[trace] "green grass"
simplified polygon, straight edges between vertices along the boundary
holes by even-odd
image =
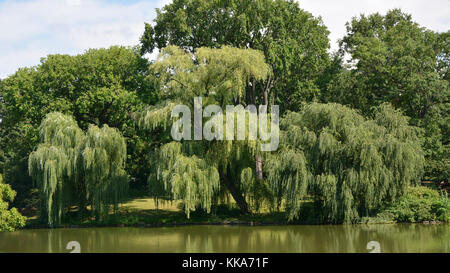
[[[120,205],[118,212],[98,221],[91,219],[86,220],[81,223],[73,216],[73,220],[69,219],[61,226],[66,227],[77,226],[81,227],[102,226],[164,226],[194,224],[246,224],[251,225],[274,224],[286,224],[286,217],[284,212],[262,213],[242,215],[239,210],[235,205],[221,205],[212,209],[211,213],[207,213],[202,210],[191,212],[189,220],[186,216],[182,207],[181,201],[160,201],[157,208],[154,198],[137,198]],[[44,227],[35,216],[28,218],[26,227],[33,228]]]
[[[285,222],[285,217],[284,213],[263,213],[242,215],[237,207],[224,205],[218,206],[212,209],[211,214],[201,210],[191,212],[189,220],[184,212],[180,201],[168,201],[161,203],[156,208],[155,201],[151,198],[138,198],[130,201],[120,206],[118,213],[111,215],[103,221],[97,221],[85,222],[89,225],[107,225],[105,226],[118,225],[130,226],[139,225],[148,225],[152,226],[167,225],[198,224],[251,224],[280,223]]]

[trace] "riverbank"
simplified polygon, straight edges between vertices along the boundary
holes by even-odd
[[[250,226],[273,225],[323,225],[314,212],[312,203],[305,201],[300,212],[302,216],[301,220],[289,221],[285,212],[272,212],[263,209],[254,214],[242,215],[239,209],[233,204],[214,207],[210,213],[200,210],[191,212],[189,220],[186,216],[181,201],[163,201],[156,202],[153,198],[141,197],[132,199],[119,206],[117,213],[108,216],[98,221],[94,218],[81,220],[76,211],[68,213],[64,223],[57,227],[64,228],[101,227],[162,227],[196,225],[243,225]],[[391,207],[380,212],[374,217],[364,217],[359,220],[359,224],[391,224],[399,222],[420,223],[431,225],[441,223],[435,212],[436,208],[445,208],[444,213],[448,210],[447,199],[431,199],[422,197],[424,189],[420,189],[419,194],[408,195],[399,205]],[[25,229],[46,228],[48,226],[39,221],[36,213],[31,217],[27,218]],[[444,214],[441,218],[448,219]],[[441,201],[446,201],[439,205]]]
[[[151,218],[138,219],[138,221],[123,223],[125,221],[129,221],[128,218],[121,216],[117,216],[112,219],[104,221],[88,221],[77,224],[71,224],[67,223],[55,228],[70,228],[74,229],[79,228],[90,228],[101,227],[108,228],[117,227],[121,228],[130,227],[151,228],[160,227],[200,226],[204,225],[217,226],[278,226],[301,225],[307,225],[326,226],[330,225],[337,226],[346,224],[324,224],[301,221],[286,221],[283,213],[276,213],[278,214],[264,215],[252,215],[237,217],[224,218],[220,216],[213,216],[208,219],[194,219],[176,220],[172,221],[173,218],[178,218],[178,216],[169,217],[162,219],[156,215],[155,218],[159,221],[155,221]],[[27,223],[24,229],[47,229],[47,226],[38,222],[37,219],[30,219]],[[381,221],[372,221],[364,222],[362,221],[351,225],[375,225],[398,224],[406,224],[393,221],[379,222]],[[438,225],[447,223],[439,221],[422,221],[424,222],[408,223],[409,224]]]
[[[225,215],[211,215],[208,217],[202,216],[186,219],[184,214],[160,212],[150,216],[138,215],[134,213],[127,215],[113,215],[106,219],[101,221],[85,221],[81,223],[65,223],[56,228],[79,228],[102,227],[168,227],[192,225],[241,225],[252,226],[275,225],[289,225],[312,224],[314,223],[310,223],[294,221],[290,222],[286,221],[284,213],[261,214],[253,215],[245,215],[237,217],[229,217]],[[45,225],[40,223],[37,218],[32,218],[27,220],[27,224],[23,229],[49,228]]]
[[[221,206],[216,208],[210,213],[199,211],[191,212],[190,218],[187,220],[185,213],[180,207],[180,202],[165,202],[157,204],[152,198],[136,198],[120,206],[118,212],[98,221],[94,219],[90,219],[80,222],[76,216],[70,217],[60,228],[106,227],[162,227],[192,225],[247,225],[251,226],[262,225],[281,225],[304,224],[314,224],[303,222],[287,222],[285,212],[272,212],[242,215],[237,207]],[[25,229],[42,228],[49,228],[39,221],[37,215],[27,218]]]

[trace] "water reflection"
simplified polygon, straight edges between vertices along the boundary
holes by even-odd
[[[92,228],[70,229],[46,229],[24,230],[0,233],[0,252],[71,252],[65,248],[69,241],[78,241],[81,246],[81,252],[368,252],[366,246],[369,241],[378,241],[381,245],[381,252],[450,252],[450,225],[395,224],[387,225],[323,226],[191,226],[156,228]]]

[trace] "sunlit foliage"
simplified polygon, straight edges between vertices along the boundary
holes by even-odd
[[[270,67],[264,62],[264,56],[261,52],[227,47],[221,49],[199,48],[193,55],[175,46],[170,46],[162,50],[157,61],[150,68],[157,73],[163,95],[166,100],[157,105],[151,106],[145,111],[136,114],[138,126],[152,130],[156,128],[165,128],[167,137],[163,137],[164,143],[156,152],[151,165],[155,166],[154,175],[149,178],[150,187],[154,196],[169,194],[170,198],[183,200],[187,217],[197,206],[209,211],[213,202],[218,200],[219,191],[225,194],[231,193],[242,212],[246,213],[249,209],[245,196],[247,194],[255,197],[252,185],[255,175],[251,175],[255,165],[255,155],[258,151],[256,141],[247,139],[238,141],[227,140],[223,141],[198,141],[182,140],[181,142],[173,141],[170,135],[170,128],[174,121],[171,117],[171,111],[176,104],[183,104],[189,106],[193,115],[193,107],[194,97],[198,96],[203,98],[203,107],[214,104],[226,109],[226,105],[245,104],[245,86],[251,78],[261,80],[271,74]],[[160,182],[164,185],[164,191],[161,190]],[[203,118],[203,123],[210,118]],[[227,189],[222,192],[220,188]]]
[[[319,97],[325,81],[321,77],[330,60],[327,51],[329,47],[328,31],[321,19],[302,9],[297,1],[246,0],[176,0],[157,10],[157,15],[152,24],[146,23],[144,32],[141,38],[141,47],[142,53],[151,53],[171,45],[176,45],[191,53],[202,47],[217,48],[224,46],[258,50],[262,52],[273,73],[263,80],[253,79],[250,84],[246,84],[246,101],[255,104],[284,104],[283,110],[297,110],[300,102],[313,101]]]
[[[126,155],[126,145],[124,139],[118,130],[104,125],[101,129],[92,124],[85,133],[81,130],[74,119],[70,116],[64,115],[58,112],[53,112],[48,114],[41,124],[40,129],[40,139],[41,143],[29,157],[29,173],[37,184],[42,202],[41,211],[41,219],[51,227],[60,225],[64,215],[71,206],[77,205],[81,213],[89,204],[94,215],[98,218],[107,214],[111,204],[117,209],[117,204],[126,196],[128,180],[124,170]]]
[[[23,227],[25,224],[25,220],[26,218],[19,213],[16,208],[9,208],[9,203],[13,201],[17,193],[8,185],[3,183],[3,179],[0,173],[0,231],[14,231],[15,229]]]
[[[422,174],[424,158],[414,127],[408,126],[408,119],[388,105],[383,104],[377,110],[373,120],[367,120],[352,109],[336,104],[313,104],[306,106],[300,113],[290,112],[281,121],[281,149],[274,155],[268,157],[267,168],[268,180],[278,202],[285,199],[290,220],[303,217],[299,213],[305,198],[312,198],[315,205],[317,218],[322,222],[340,223],[344,222],[348,223],[368,214],[383,203],[392,201],[403,195],[408,186],[417,184]]]
[[[4,157],[0,159],[4,164],[3,172],[5,183],[10,184],[13,189],[17,191],[15,202],[16,206],[24,207],[34,198],[31,179],[27,171],[27,162],[28,156],[39,143],[39,127],[46,114],[56,111],[73,116],[81,130],[87,130],[90,124],[94,124],[100,127],[104,124],[119,129],[127,139],[127,151],[135,155],[128,158],[126,168],[135,183],[135,187],[145,186],[148,171],[148,167],[145,163],[151,144],[146,135],[140,135],[128,114],[138,110],[146,103],[152,103],[155,99],[151,84],[145,80],[148,67],[148,61],[137,53],[135,48],[119,46],[113,46],[108,48],[90,49],[83,53],[75,55],[55,54],[44,56],[38,65],[27,68],[21,68],[15,73],[0,81],[0,95],[1,99],[0,148]]]
[[[353,18],[347,25],[347,32],[340,44],[341,48],[340,52],[343,58],[349,61],[349,68],[343,69],[331,83],[323,99],[324,102],[336,102],[361,110],[364,115],[370,115],[373,107],[385,102],[391,103],[395,108],[400,109],[410,118],[410,124],[424,129],[421,135],[426,160],[424,180],[431,180],[438,183],[450,180],[450,90],[448,69],[450,62],[449,54],[450,44],[450,31],[438,33],[425,28],[414,21],[412,15],[405,13],[398,9],[388,11],[385,15],[378,13],[362,15]]]

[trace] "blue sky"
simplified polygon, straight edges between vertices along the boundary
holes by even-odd
[[[73,54],[81,53],[90,48],[107,47],[111,45],[137,45],[144,28],[144,22],[151,22],[155,16],[155,8],[163,6],[172,1],[168,0],[52,0],[0,0],[0,79],[14,73],[19,67],[38,65],[40,58],[52,53]],[[332,49],[336,49],[336,40],[345,34],[345,23],[355,16],[361,13],[385,12],[393,8],[401,8],[405,11],[412,14],[414,19],[423,26],[436,31],[447,31],[450,27],[450,0],[301,0],[299,6],[316,16],[320,16],[331,32],[330,36]]]
[[[0,0],[0,78],[4,78],[13,73],[20,67],[36,65],[40,63],[40,58],[50,54],[60,53],[65,54],[74,54],[81,53],[90,48],[107,47],[111,45],[137,45],[144,28],[144,21],[150,22],[155,16],[155,7],[161,7],[170,0],[151,1],[97,0],[25,0],[18,1]]]

